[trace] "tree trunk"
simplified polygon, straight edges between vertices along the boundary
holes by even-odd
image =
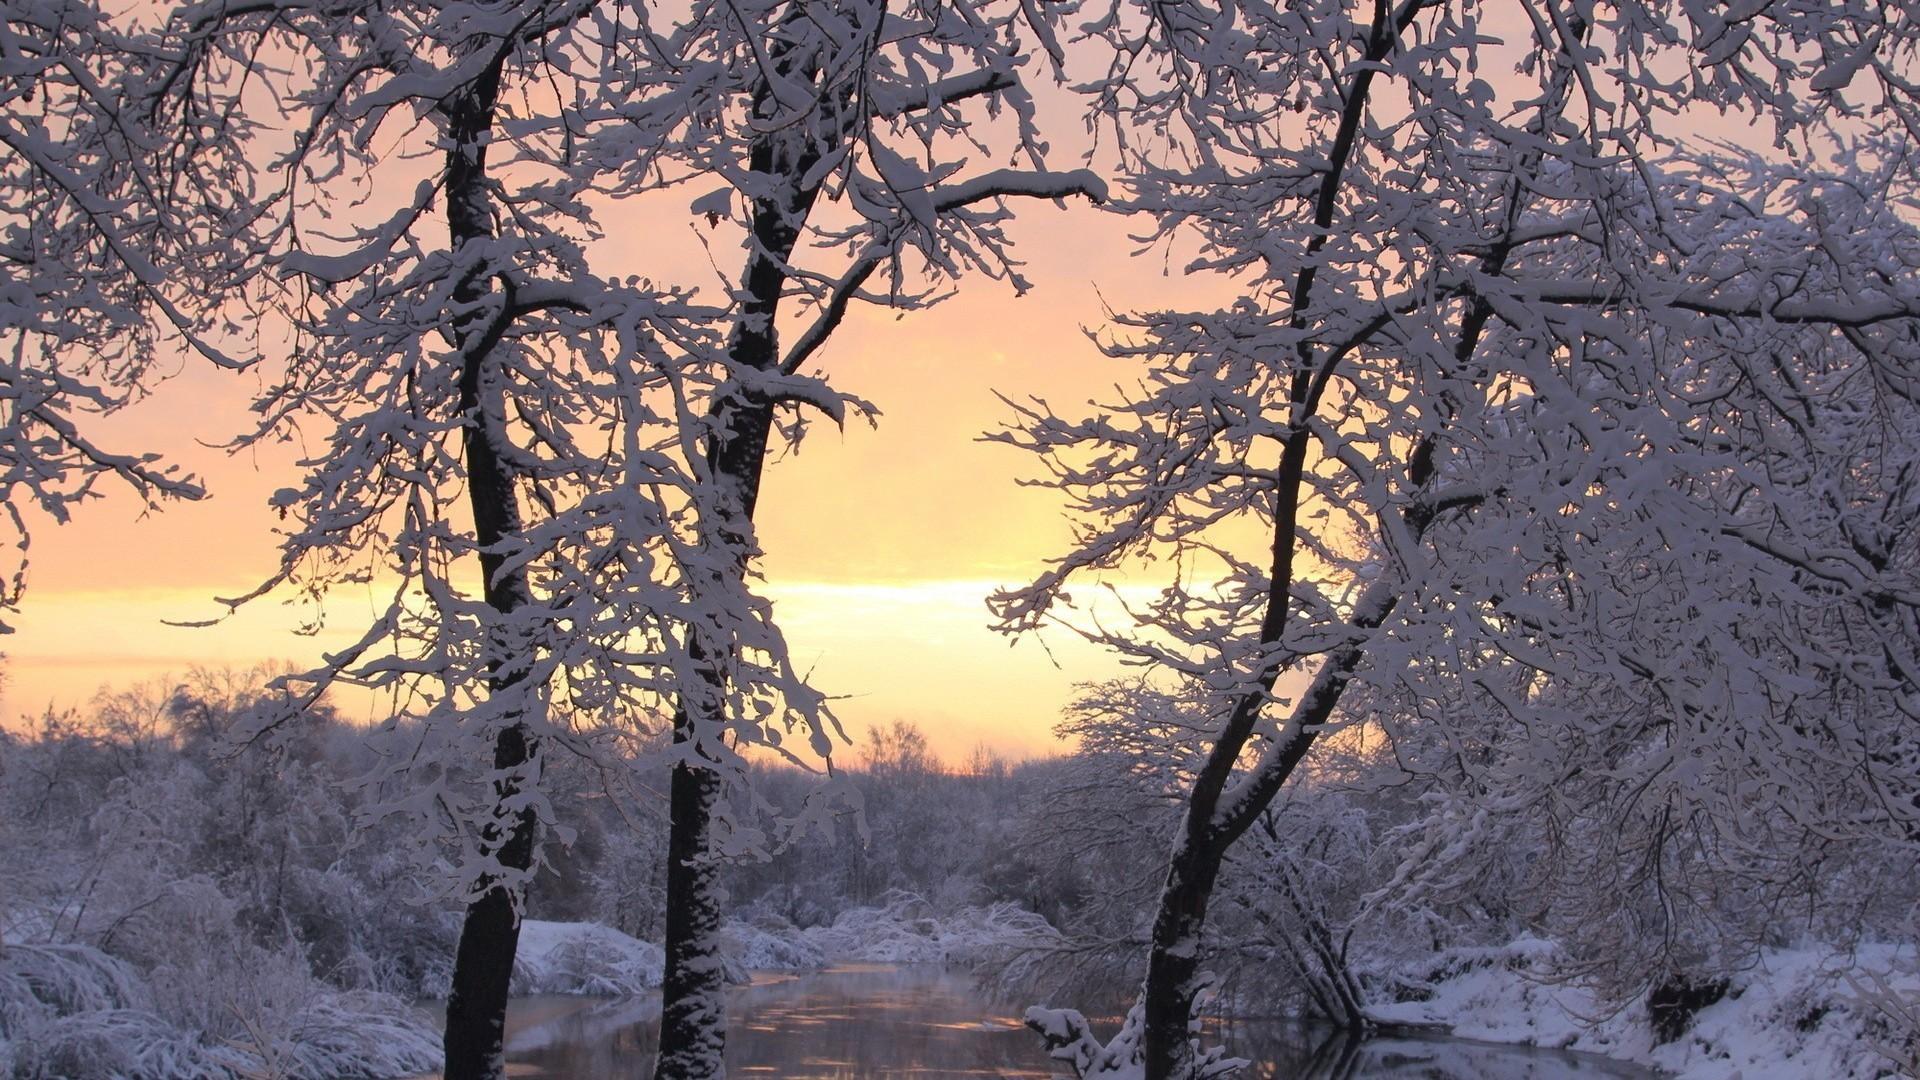
[[[504,1022],[520,927],[518,895],[495,883],[467,906],[457,949],[443,1042],[445,1080],[496,1080],[504,1076]],[[523,871],[530,867],[535,825],[531,811],[524,811],[514,820],[498,856],[504,866]],[[533,755],[524,724],[514,724],[502,730],[496,741],[495,768],[505,770],[525,765]]]
[[[666,976],[663,988],[662,1026],[656,1076],[660,1080],[717,1080],[724,1077],[725,989],[716,940],[721,916],[716,873],[708,847],[713,813],[722,785],[718,773],[682,759],[674,765],[671,783],[671,827],[667,873]],[[749,150],[749,170],[767,178],[777,195],[753,199],[752,252],[744,271],[742,309],[728,345],[732,366],[770,372],[780,364],[775,318],[788,275],[785,267],[818,194],[820,181],[801,183],[821,158],[821,145],[787,130],[756,136]],[[740,587],[747,570],[746,554],[773,422],[774,402],[738,392],[716,398],[713,408],[714,432],[703,449],[719,492],[719,520],[704,524],[716,546],[732,554],[723,571],[734,576],[718,586],[727,591]],[[683,746],[701,731],[722,731],[725,718],[689,715],[699,704],[684,694],[674,728],[674,743]],[[702,675],[715,691],[721,690],[723,647],[703,646],[696,640],[692,649],[695,661],[709,660]],[[755,102],[756,115],[771,108],[771,94],[764,91]],[[785,72],[788,58],[776,49],[773,60]],[[716,692],[706,697],[717,707],[723,696]]]
[[[1202,929],[1225,847],[1216,845],[1204,821],[1196,821],[1190,808],[1188,822],[1174,856],[1153,931],[1144,996],[1144,1040],[1146,1075],[1150,1078],[1184,1078],[1193,1070],[1194,1054],[1189,1029],[1195,999],[1201,988],[1198,984]]]
[[[659,1080],[715,1080],[724,1076],[725,981],[717,949],[721,915],[716,869],[709,848],[713,813],[723,784],[717,771],[682,759],[675,762],[671,777],[662,1024],[656,1076]],[[709,525],[715,545],[732,556],[722,572],[733,576],[717,585],[725,591],[740,587],[746,572],[745,554],[772,425],[773,406],[767,402],[726,399],[715,404],[716,432],[704,448],[714,482],[720,487],[720,520]],[[733,362],[765,370],[776,362],[772,319],[786,277],[768,260],[757,255],[747,277],[751,296],[729,349]],[[710,694],[683,694],[672,737],[678,749],[697,739],[701,731],[723,731],[726,717],[694,715],[703,705],[717,711],[724,700],[723,644],[705,645],[697,638],[690,649]],[[784,260],[794,241],[790,232],[784,247],[772,248]],[[769,240],[758,214],[755,235]]]
[[[667,948],[659,1058],[655,1075],[662,1080],[724,1076],[725,985],[718,938],[722,917],[716,863],[708,852],[712,817],[721,786],[721,776],[713,770],[679,762],[672,769],[665,932]]]
[[[717,866],[710,850],[712,819],[724,783],[718,771],[680,758],[673,766],[670,783],[670,825],[666,890],[665,955],[661,1034],[655,1075],[660,1080],[715,1080],[725,1076],[725,983],[718,936],[722,918]],[[716,410],[719,431],[704,448],[716,483],[721,486],[723,520],[714,526],[715,537],[724,550],[740,554],[722,571],[735,576],[720,586],[736,589],[744,579],[747,527],[755,510],[772,418],[772,405],[752,402],[724,405]],[[725,716],[697,716],[702,707],[718,712],[724,701],[724,673],[717,659],[721,647],[700,642],[697,628],[691,651],[708,694],[684,694],[674,722],[674,744],[683,751],[704,731],[723,731]],[[731,349],[735,359],[753,362],[757,346],[742,347],[743,339],[760,336],[741,333]],[[771,358],[770,306],[765,352]],[[780,284],[771,286],[776,301]]]
[[[474,271],[453,290],[457,313],[451,332],[461,363],[460,400],[470,508],[474,519],[486,603],[503,621],[530,598],[524,570],[503,571],[502,544],[520,533],[521,522],[512,472],[503,455],[504,389],[499,383],[495,351],[508,323],[505,306],[489,320],[483,305],[494,286],[490,275]],[[482,879],[479,896],[467,906],[455,959],[443,1038],[445,1080],[498,1080],[504,1076],[504,1021],[519,932],[522,889],[517,885]],[[493,217],[485,186],[486,137],[491,131],[504,53],[476,81],[447,103],[449,138],[446,183],[450,238],[454,251],[493,235]],[[517,707],[500,721],[493,754],[496,806],[504,806],[521,792],[521,780],[537,757],[538,747]],[[481,833],[483,844],[493,849],[502,868],[518,875],[531,867],[537,820],[530,807],[510,815],[498,812]],[[528,645],[497,629],[489,642],[488,687],[490,702],[509,699],[525,676]]]

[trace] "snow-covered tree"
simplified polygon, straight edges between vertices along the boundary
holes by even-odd
[[[1216,309],[1123,314],[1103,347],[1141,372],[1134,390],[1082,420],[1031,401],[1001,439],[1042,456],[1083,517],[1083,532],[1055,571],[996,600],[1006,629],[1027,630],[1057,615],[1077,579],[1160,555],[1177,576],[1128,631],[1088,631],[1156,672],[1210,718],[1158,906],[1141,1005],[1138,1066],[1152,1080],[1197,1074],[1188,1021],[1205,978],[1200,940],[1226,851],[1260,819],[1324,733],[1343,725],[1342,695],[1354,680],[1412,702],[1416,719],[1392,733],[1455,805],[1404,867],[1406,877],[1446,872],[1488,821],[1525,812],[1568,825],[1562,865],[1588,867],[1621,918],[1668,920],[1711,908],[1704,884],[1763,905],[1795,890],[1818,917],[1811,854],[1844,843],[1910,873],[1915,858],[1920,556],[1913,523],[1920,438],[1920,233],[1912,227],[1915,20],[1910,10],[1835,3],[1718,6],[1524,0],[1494,4],[1297,2],[1103,5],[1087,29],[1113,46],[1111,73],[1093,85],[1099,115],[1129,155],[1131,210],[1233,297]],[[1693,137],[1722,110],[1774,138],[1768,154]]]
[[[288,522],[280,572],[254,595],[289,587],[316,599],[343,585],[377,587],[389,600],[363,638],[304,680],[309,697],[342,679],[397,691],[423,722],[395,727],[419,742],[393,755],[399,791],[386,809],[451,844],[454,883],[471,901],[449,1008],[447,1076],[495,1075],[520,900],[550,808],[538,782],[544,746],[597,754],[599,738],[670,725],[673,740],[662,1076],[717,1075],[722,1033],[716,859],[765,846],[766,838],[723,800],[754,745],[825,758],[835,727],[822,698],[792,670],[768,604],[752,591],[753,515],[768,447],[800,439],[803,407],[841,420],[871,410],[807,371],[852,303],[921,306],[969,268],[1019,281],[1006,246],[1007,196],[1100,195],[1091,174],[1046,172],[1019,75],[1025,7],[931,6],[906,13],[867,3],[716,4],[660,14],[634,4],[529,3],[194,6],[179,11],[166,32],[181,75],[162,83],[155,111],[165,117],[221,116],[232,139],[275,152],[245,240],[270,275],[262,299],[298,340],[284,377],[261,398],[257,442],[320,427],[304,482],[273,497]],[[696,304],[691,289],[595,275],[586,248],[609,197],[714,228],[737,213],[745,264],[712,305]],[[998,149],[968,125],[989,113],[1016,121]],[[970,158],[1009,153],[1022,168],[979,169]],[[290,116],[279,145],[257,117]],[[780,346],[782,300],[799,333]],[[689,201],[672,189],[723,184]],[[814,213],[822,194],[847,212]]]
[[[150,140],[139,126],[122,124],[123,79],[138,62],[131,43],[98,6],[82,0],[10,0],[0,8],[0,231],[0,503],[10,555],[0,570],[0,633],[24,591],[32,519],[64,523],[78,505],[119,487],[151,505],[203,495],[200,482],[147,452],[118,449],[99,429],[100,419],[136,399],[187,353],[229,368],[243,365],[217,345],[222,330],[209,303],[226,285],[217,239],[191,223],[222,213],[207,182],[213,162],[193,156],[191,133],[177,144]]]
[[[1038,7],[1008,3],[916,3],[897,8],[874,0],[762,0],[754,3],[700,4],[651,45],[631,84],[613,86],[606,109],[629,124],[585,141],[584,155],[620,170],[628,194],[665,184],[725,182],[694,201],[693,210],[742,229],[743,265],[725,284],[736,306],[728,313],[721,377],[707,400],[699,469],[705,503],[697,534],[704,550],[721,554],[688,584],[695,596],[743,594],[756,550],[752,524],[767,457],[783,441],[797,445],[806,428],[802,407],[821,410],[838,422],[868,405],[830,390],[811,370],[823,345],[856,301],[909,310],[930,303],[969,269],[1023,284],[1007,248],[1007,197],[1105,196],[1092,173],[1050,173],[1020,70],[1052,35]],[[723,790],[743,714],[729,699],[741,642],[697,626],[686,646],[695,677],[681,682],[675,712],[666,934],[667,964],[658,1068],[665,1077],[722,1076],[724,985],[719,953],[720,909],[712,828],[730,826]],[[1003,153],[1025,168],[980,169],[975,159]],[[1015,122],[999,139],[984,120],[1005,114]],[[783,305],[793,338],[782,345]]]
[[[256,405],[263,419],[242,444],[318,433],[302,482],[272,497],[286,526],[280,571],[250,597],[293,589],[317,603],[340,586],[374,587],[388,597],[361,639],[294,683],[306,702],[341,680],[391,690],[402,709],[385,772],[370,779],[395,794],[377,809],[445,851],[448,885],[468,900],[448,1006],[446,1076],[498,1076],[502,1067],[502,1025],[525,885],[537,865],[537,831],[552,818],[538,780],[546,740],[594,751],[570,720],[586,716],[597,730],[659,714],[677,689],[696,606],[684,583],[712,553],[693,541],[700,483],[681,452],[698,427],[709,318],[676,293],[594,278],[580,246],[594,226],[580,195],[592,177],[574,175],[547,90],[615,61],[594,4],[210,5],[178,10],[158,39],[170,62],[147,107],[158,128],[215,127],[232,157],[252,168],[234,185],[253,198],[234,243],[260,269],[259,310],[291,327],[292,355]],[[780,653],[764,607],[737,596],[717,609],[767,657]],[[799,682],[778,660],[736,673],[742,697],[778,702]],[[809,721],[813,694],[758,718],[766,723]]]

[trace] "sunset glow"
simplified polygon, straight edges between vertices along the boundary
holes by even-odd
[[[1146,303],[1179,292],[1150,260],[1130,260],[1124,219],[1095,210],[1042,207],[1018,223],[1033,290],[1018,298],[1001,283],[981,281],[932,310],[897,320],[877,311],[855,311],[819,365],[835,383],[869,399],[882,411],[877,426],[816,424],[797,454],[773,464],[759,517],[766,588],[802,668],[812,667],[857,745],[869,725],[903,719],[920,724],[943,759],[960,762],[980,746],[1014,758],[1053,752],[1052,727],[1077,683],[1121,673],[1117,660],[1064,631],[1017,642],[990,631],[989,592],[1029,581],[1070,538],[1058,494],[1016,485],[1035,470],[1022,453],[978,440],[1010,416],[993,391],[1047,398],[1066,408],[1110,395],[1126,368],[1102,357],[1081,328],[1101,326],[1106,302]],[[211,498],[143,515],[136,499],[111,489],[64,527],[36,530],[30,597],[6,648],[0,711],[10,725],[45,709],[78,706],[102,686],[122,687],[203,666],[308,663],[346,642],[373,611],[372,602],[336,594],[318,637],[298,634],[300,615],[273,595],[257,600],[212,628],[171,626],[223,614],[215,598],[249,592],[276,564],[269,494],[292,480],[297,453],[230,455],[208,446],[242,429],[258,378],[183,365],[181,373],[109,424],[121,442],[156,449],[206,480]],[[371,698],[338,702],[353,717],[378,720],[384,706]]]

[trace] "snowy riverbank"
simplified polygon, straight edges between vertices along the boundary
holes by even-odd
[[[1534,938],[1504,948],[1460,951],[1436,959],[1420,999],[1370,1009],[1384,1023],[1444,1027],[1460,1038],[1574,1050],[1647,1066],[1686,1080],[1872,1080],[1903,1075],[1892,1062],[1902,1055],[1913,1070],[1912,1011],[1920,993],[1914,952],[1880,945],[1843,956],[1811,949],[1775,951],[1682,1021],[1676,1037],[1661,1038],[1642,998],[1608,1013],[1595,993],[1549,979],[1554,947]],[[0,1075],[241,1077],[268,1071],[288,1077],[409,1075],[433,1067],[439,1050],[431,1015],[405,1009],[391,996],[324,986],[292,969],[255,970],[241,1035],[178,1015],[179,973],[143,973],[94,949],[73,945],[13,945],[0,954]],[[880,906],[849,909],[828,925],[800,929],[774,917],[728,923],[721,946],[732,982],[747,983],[756,971],[813,972],[841,963],[972,965],[1057,934],[1039,917],[1004,904],[939,913],[912,896],[895,895]],[[512,984],[516,996],[636,997],[659,987],[665,966],[661,947],[595,923],[526,920]]]
[[[879,906],[850,908],[828,925],[800,928],[774,917],[728,921],[721,933],[721,951],[731,983],[745,984],[755,972],[818,972],[835,963],[974,964],[998,950],[1038,945],[1058,935],[1042,918],[1008,903],[938,913],[920,898],[896,893]],[[599,924],[525,920],[522,929],[513,982],[515,996],[543,994],[602,996],[633,995],[659,987],[664,974],[663,948]]]
[[[1661,1039],[1643,997],[1610,1012],[1579,985],[1546,981],[1553,946],[1530,938],[1508,948],[1458,956],[1457,973],[1433,984],[1430,999],[1381,1006],[1368,1010],[1380,1021],[1442,1026],[1463,1038],[1573,1049],[1647,1065],[1685,1080],[1865,1080],[1916,1074],[1920,1048],[1912,1043],[1915,1002],[1920,1002],[1920,979],[1911,947],[1869,946],[1847,955],[1812,949],[1769,951],[1757,966],[1729,982],[1718,999],[1675,1021],[1684,1025],[1675,1038]]]

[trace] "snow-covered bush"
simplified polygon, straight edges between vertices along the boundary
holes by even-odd
[[[1050,1057],[1068,1065],[1080,1080],[1144,1080],[1146,1073],[1144,1057],[1144,1006],[1136,1004],[1129,1010],[1118,1033],[1102,1044],[1083,1015],[1076,1010],[1029,1007],[1023,1016],[1026,1026],[1042,1037]],[[1233,1074],[1249,1064],[1246,1060],[1228,1057],[1223,1047],[1201,1047],[1199,1043],[1200,1021],[1197,1017],[1191,1024],[1194,1040],[1192,1067],[1175,1080],[1211,1080]]]
[[[326,1080],[338,1077],[403,1077],[438,1065],[441,1052],[439,1032],[419,1020],[412,1009],[393,996],[371,992],[325,993],[282,1019],[273,1029],[249,1021],[245,1035],[233,1037],[229,1044],[258,1060],[258,1066],[240,1070],[242,1077],[270,1076],[287,1080]]]
[[[1043,918],[1008,902],[939,914],[925,899],[905,893],[891,893],[881,906],[852,908],[842,913],[831,925],[803,930],[803,938],[831,959],[875,963],[937,963],[973,966],[1021,950],[1048,948],[1059,943],[1059,933]]]
[[[334,991],[319,984],[296,959],[257,950],[244,963],[201,965],[194,972],[166,969],[151,986],[128,963],[87,945],[11,943],[0,951],[0,1075],[22,1080],[57,1077],[79,1080],[177,1080],[182,1077],[293,1080],[330,1080],[341,1077],[401,1077],[431,1067],[438,1059],[438,1035],[398,999],[382,994]]]
[[[742,971],[815,971],[828,967],[828,959],[824,952],[798,929],[776,917],[765,917],[752,921],[729,920],[722,932],[722,952],[730,966]]]
[[[512,984],[513,994],[570,994],[594,996],[628,996],[660,987],[664,974],[664,953],[660,946],[631,937],[609,927],[586,923],[562,923],[528,919],[522,922]]]
[[[1901,1074],[1911,1077],[1920,1076],[1920,983],[1912,964],[1907,964],[1903,979],[1898,968],[1892,971],[1869,971],[1847,978],[1853,1009],[1866,1018],[1875,1050]]]

